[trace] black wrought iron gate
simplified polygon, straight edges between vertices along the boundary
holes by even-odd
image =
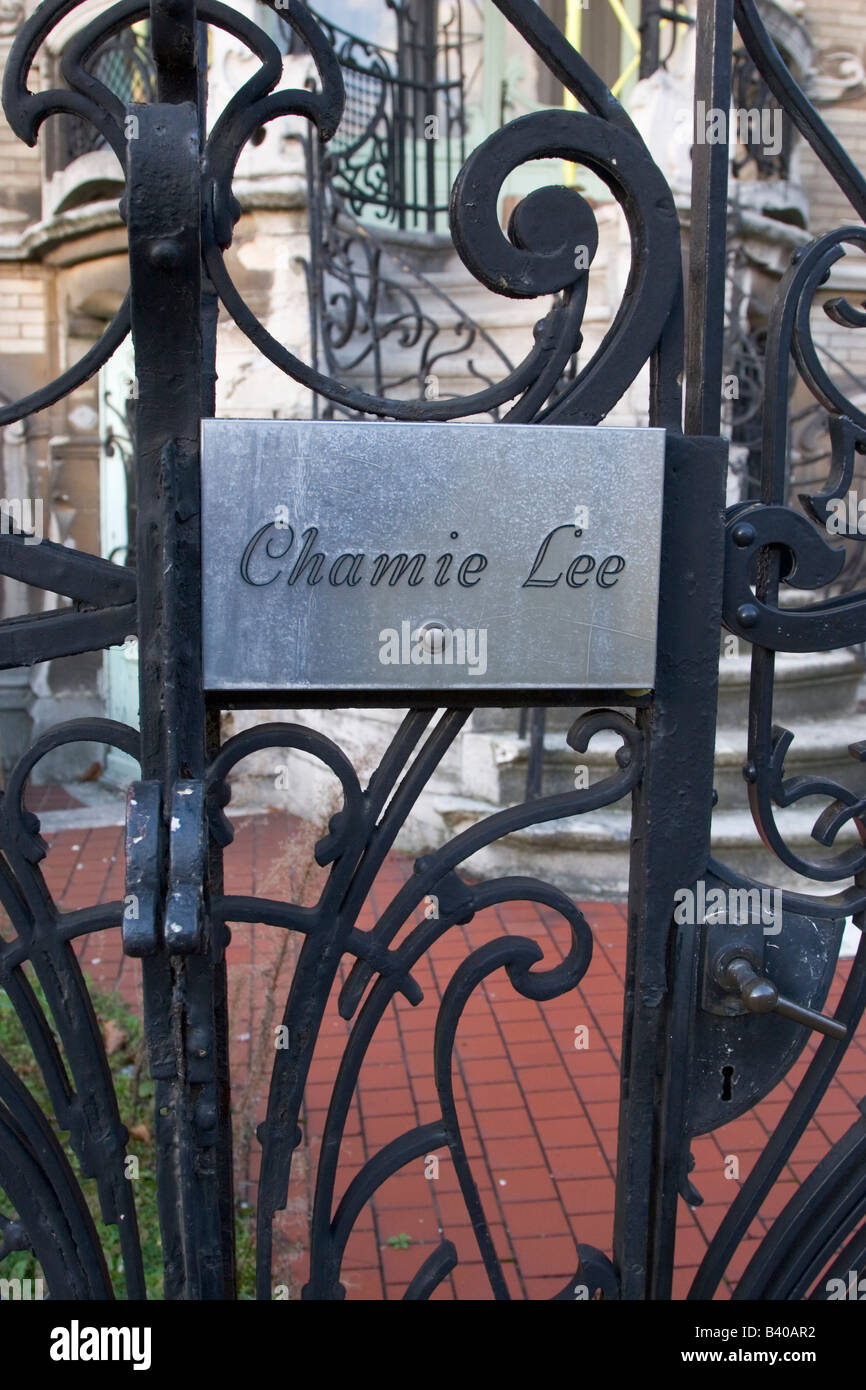
[[[604,1299],[670,1298],[677,1201],[689,1197],[689,1141],[748,1109],[788,1070],[813,1028],[825,1035],[791,1103],[712,1242],[690,1295],[709,1298],[835,1073],[866,1002],[866,955],[860,946],[834,1020],[822,1015],[845,919],[866,909],[866,852],[860,846],[808,859],[787,844],[772,809],[815,794],[828,801],[813,838],[828,848],[849,822],[863,835],[861,795],[825,779],[785,779],[788,733],[772,724],[775,652],[825,650],[866,640],[866,602],[859,594],[801,609],[779,602],[780,585],[795,573],[799,589],[827,585],[840,561],[817,527],[849,486],[855,450],[866,451],[866,419],[822,370],[807,317],[815,292],[846,245],[866,249],[863,226],[844,227],[807,247],[787,270],[773,311],[767,352],[761,495],[725,513],[726,441],[720,437],[728,144],[695,143],[687,295],[683,295],[678,218],[671,194],[627,114],[532,0],[493,1],[584,109],[520,116],[471,155],[455,184],[451,212],[454,241],[465,263],[488,288],[515,297],[557,296],[526,359],[505,380],[459,400],[410,402],[375,398],[321,376],[273,339],[237,292],[224,257],[240,210],[232,195],[232,173],[246,141],[275,116],[301,115],[325,142],[339,127],[344,91],[337,57],[303,2],[273,0],[317,66],[316,90],[280,91],[281,55],[262,29],[217,0],[121,0],[81,30],[64,51],[64,89],[35,90],[34,67],[43,42],[78,0],[45,0],[19,33],[7,65],[3,107],[15,133],[31,145],[48,115],[65,111],[91,122],[125,165],[131,284],[127,300],[92,352],[35,395],[0,411],[2,426],[53,403],[96,372],[132,328],[136,357],[138,513],[135,572],[13,531],[0,536],[0,572],[72,599],[72,607],[0,625],[2,668],[108,647],[137,631],[140,653],[141,732],[106,720],[72,720],[39,739],[9,777],[0,814],[0,898],[12,927],[0,942],[0,980],[23,1024],[81,1175],[97,1179],[104,1220],[119,1227],[127,1297],[143,1296],[142,1264],[122,1124],[74,942],[88,931],[123,932],[124,952],[140,958],[155,1118],[167,1298],[232,1299],[235,1289],[225,924],[257,921],[304,937],[284,1016],[291,1045],[276,1053],[262,1145],[258,1216],[258,1297],[272,1298],[271,1225],[286,1197],[304,1087],[326,1000],[341,960],[355,958],[341,1006],[351,1018],[368,990],[335,1082],[312,1211],[310,1299],[342,1298],[342,1253],[361,1209],[387,1177],[436,1146],[450,1150],[494,1296],[509,1296],[456,1120],[449,1070],[457,1022],[473,988],[503,965],[516,992],[540,1001],[573,989],[588,967],[593,937],[583,914],[558,890],[524,877],[471,885],[456,870],[470,854],[515,829],[633,799],[633,828],[615,1226],[604,1251],[581,1244],[576,1280]],[[603,730],[622,740],[611,775],[594,786],[500,811],[424,859],[370,932],[357,927],[359,909],[404,819],[469,715],[469,706],[412,708],[366,789],[341,751],[320,733],[282,722],[257,727],[221,745],[219,712],[202,694],[199,424],[214,412],[216,322],[220,303],[266,358],[345,411],[401,420],[450,420],[504,407],[511,423],[598,424],[649,361],[649,423],[668,432],[657,679],[651,694],[585,701],[568,738],[577,751]],[[572,931],[565,961],[544,969],[536,944],[514,935],[489,941],[458,968],[441,1007],[434,1048],[440,1119],[404,1134],[366,1161],[334,1211],[334,1179],[347,1110],[370,1037],[394,993],[420,996],[411,972],[437,935],[487,906],[521,897],[556,908]],[[220,854],[231,838],[226,777],[239,760],[262,747],[305,750],[338,775],[345,802],[317,856],[331,871],[316,909],[224,894]],[[771,954],[754,920],[676,922],[677,893],[753,889],[709,855],[720,624],[753,650],[747,786],[761,837],[786,867],[841,888],[829,899],[785,893],[783,927]],[[50,751],[78,739],[112,744],[140,760],[141,777],[128,796],[127,901],[60,912],[38,867],[46,849],[21,799],[31,769]],[[106,1299],[114,1294],[96,1229],[63,1146],[22,1082],[0,1057],[0,1184],[14,1213],[0,1215],[0,1255],[31,1247],[54,1298]],[[851,1128],[820,1162],[761,1242],[734,1296],[771,1299],[826,1296],[826,1279],[866,1262],[866,1125],[853,1113]],[[588,165],[615,194],[632,233],[632,274],[614,323],[594,357],[571,378],[565,369],[579,346],[589,271],[572,247],[598,243],[592,208],[574,189],[546,188],[523,201],[506,237],[497,226],[497,193],[508,171],[541,156]],[[699,0],[697,94],[707,107],[729,110],[733,18],[765,82],[863,218],[866,184],[781,63],[752,0]],[[833,417],[833,475],[802,513],[785,505],[788,370],[792,352],[801,377]],[[148,17],[158,88],[155,103],[125,107],[87,67],[104,38]],[[248,46],[261,64],[208,131],[202,81],[208,26],[224,29]],[[429,1297],[457,1258],[447,1236],[414,1274],[406,1296]],[[441,912],[390,949],[398,930],[432,892]],[[865,315],[841,299],[832,308],[837,322],[862,328]],[[739,1082],[733,1104],[718,1080],[734,1068]]]

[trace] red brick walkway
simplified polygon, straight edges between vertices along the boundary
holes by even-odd
[[[581,904],[594,933],[594,956],[580,990],[540,1006],[515,994],[503,970],[488,978],[469,1001],[459,1029],[455,1059],[455,1093],[467,1148],[512,1296],[543,1299],[561,1290],[576,1271],[575,1240],[611,1250],[619,1055],[626,934],[623,910],[618,904]],[[531,937],[543,946],[547,965],[562,957],[570,933],[555,913],[520,903],[480,914],[467,926],[449,931],[414,972],[425,993],[417,1008],[400,997],[386,1012],[363,1068],[350,1115],[337,1194],[365,1159],[396,1135],[439,1116],[433,1077],[432,1038],[438,1004],[454,969],[471,949],[506,932]],[[490,1298],[490,1291],[447,1151],[439,1150],[439,1177],[428,1178],[421,1158],[388,1181],[364,1212],[347,1249],[343,1276],[348,1298],[399,1298],[421,1263],[444,1235],[456,1244],[461,1263],[435,1297]],[[288,934],[269,927],[236,925],[229,954],[233,1073],[241,1196],[254,1203],[259,1149],[251,1128],[263,1115],[267,1076],[296,948]],[[694,1210],[680,1203],[675,1298],[684,1297],[704,1251],[737,1187],[728,1157],[738,1158],[740,1181],[747,1176],[806,1066],[813,1042],[788,1077],[756,1110],[693,1145],[695,1167],[691,1177],[706,1203]],[[306,1276],[307,1219],[316,1159],[332,1084],[349,1028],[335,1008],[340,979],[329,1003],[306,1096],[306,1147],[296,1159],[288,1210],[280,1217],[276,1278],[296,1292]],[[866,1047],[861,1037],[852,1047],[818,1114],[727,1272],[734,1282],[746,1265],[758,1238],[815,1162],[856,1118],[856,1105],[866,1092]],[[226,860],[226,891],[291,897],[309,849],[282,815],[240,818]],[[122,894],[120,828],[62,832],[52,838],[45,875],[66,909]],[[118,932],[85,938],[80,947],[84,970],[102,988],[117,988],[139,1008],[138,965],[122,958]],[[413,866],[406,856],[393,855],[385,865],[359,923],[367,929]],[[842,961],[830,1002],[837,998],[850,962]],[[588,1048],[575,1049],[575,1028],[588,1028]]]

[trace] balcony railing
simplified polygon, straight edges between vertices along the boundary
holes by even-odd
[[[396,0],[384,0],[396,17],[396,47],[390,48],[359,37],[316,15],[340,61],[346,92],[346,105],[341,126],[324,154],[330,177],[346,208],[356,217],[376,220],[403,229],[433,231],[442,226],[452,184],[465,158],[464,65],[464,38],[460,0],[438,8],[434,3],[415,8]]]
[[[459,0],[450,0],[447,8],[429,4],[415,8],[400,0],[383,0],[396,19],[396,47],[387,47],[361,38],[316,15],[340,61],[346,90],[344,120],[325,154],[336,186],[348,209],[357,217],[380,221],[404,229],[433,231],[442,226],[451,186],[465,158],[463,25]],[[88,63],[88,69],[124,103],[155,101],[155,75],[145,25],[125,29],[102,44]],[[69,115],[61,117],[50,158],[50,174],[63,171],[78,157],[106,148],[104,137],[85,119]],[[292,51],[293,35],[284,25],[286,50]]]
[[[96,51],[88,64],[88,70],[125,104],[136,102],[144,103],[156,100],[156,77],[145,26],[125,29],[105,41]],[[81,156],[108,148],[106,140],[91,123],[78,116],[64,115],[59,118],[59,137],[55,144],[51,173],[60,172]]]

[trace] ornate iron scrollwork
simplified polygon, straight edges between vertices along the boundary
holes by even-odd
[[[284,92],[256,102],[252,98],[274,86],[279,74],[277,50],[259,34],[254,48],[264,63],[260,73],[234,98],[209,137],[205,157],[209,185],[204,206],[209,219],[204,248],[208,271],[220,298],[240,328],[271,361],[303,385],[348,411],[398,419],[448,420],[492,412],[515,400],[505,420],[596,423],[610,410],[657,347],[677,302],[682,279],[672,196],[630,121],[591,70],[542,15],[531,16],[526,5],[501,6],[529,41],[552,49],[569,88],[593,114],[550,112],[519,118],[483,143],[464,166],[452,192],[451,219],[455,246],[472,273],[494,292],[520,299],[563,293],[561,299],[536,331],[536,347],[503,381],[461,398],[437,401],[410,401],[382,398],[343,385],[308,366],[272,337],[244,302],[231,280],[222,253],[230,242],[232,221],[231,176],[245,142],[256,128],[279,115],[307,116],[325,141],[338,129],[344,101],[343,76],[332,50],[310,32],[311,20],[305,6],[292,3],[281,15],[305,40],[318,67],[321,91]],[[508,238],[500,230],[496,215],[497,196],[506,175],[521,164],[546,155],[588,165],[607,183],[622,207],[632,234],[633,266],[627,292],[606,338],[572,384],[544,409],[578,347],[587,287],[587,269],[597,246],[598,232],[590,205],[573,189],[538,190],[516,208]]]
[[[456,1118],[450,1078],[455,1030],[466,1002],[489,973],[504,966],[515,990],[531,999],[553,998],[576,985],[589,965],[593,939],[583,915],[562,892],[533,879],[515,878],[470,886],[455,868],[476,849],[521,826],[597,809],[628,795],[642,775],[642,735],[631,720],[610,710],[583,716],[568,738],[580,750],[601,730],[613,730],[624,740],[612,776],[584,792],[543,798],[492,816],[423,860],[372,931],[360,931],[356,914],[406,815],[469,714],[446,710],[412,760],[433,713],[411,711],[365,791],[344,755],[321,735],[284,725],[258,727],[219,750],[205,779],[215,842],[228,843],[226,774],[237,761],[263,746],[304,748],[338,773],[345,801],[317,855],[331,872],[317,908],[215,895],[208,901],[207,941],[227,937],[226,921],[255,920],[302,933],[304,942],[286,1009],[292,1048],[277,1054],[265,1124],[259,1207],[259,1295],[270,1298],[271,1222],[285,1198],[305,1078],[330,982],[345,953],[356,957],[340,1005],[352,1018],[370,981],[376,978],[353,1027],[333,1103],[313,1213],[313,1262],[308,1297],[341,1297],[341,1255],[361,1207],[391,1173],[435,1142],[450,1147],[494,1295],[508,1296]],[[327,36],[297,0],[278,11],[309,50],[318,68],[320,91],[275,91],[282,70],[279,50],[254,24],[212,0],[202,0],[197,17],[227,30],[254,51],[262,66],[222,111],[204,147],[204,259],[214,287],[242,330],[278,365],[339,408],[398,418],[450,419],[511,406],[511,419],[551,418],[597,420],[612,406],[659,344],[679,303],[680,269],[675,210],[668,190],[628,119],[584,63],[527,3],[502,6],[524,35],[549,55],[589,112],[524,118],[485,145],[465,167],[453,194],[451,215],[458,250],[478,278],[499,293],[526,298],[560,294],[528,357],[501,381],[458,401],[408,402],[356,392],[306,366],[268,335],[231,284],[224,257],[239,210],[231,195],[232,173],[247,139],[274,117],[300,114],[326,142],[338,129],[345,98],[342,70]],[[418,1001],[413,965],[442,933],[487,907],[521,897],[558,911],[572,936],[564,961],[541,971],[538,945],[522,938],[501,938],[472,953],[456,973],[440,1009],[435,1065],[442,1118],[393,1142],[363,1166],[334,1212],[334,1169],[348,1103],[377,1021],[396,990]],[[595,358],[562,390],[563,371],[579,345],[588,271],[599,237],[590,207],[574,190],[541,190],[518,207],[506,238],[494,220],[501,180],[518,164],[545,154],[585,161],[607,181],[625,211],[633,241],[633,273],[617,318]],[[136,0],[125,0],[73,38],[63,60],[67,88],[32,94],[26,80],[40,43],[72,6],[69,0],[51,0],[23,27],[7,70],[5,100],[12,127],[31,144],[47,116],[61,111],[84,121],[125,161],[124,105],[87,65],[102,44],[147,13]],[[26,958],[40,969],[40,948],[63,956],[59,969],[78,984],[74,1016],[87,1019],[89,1006],[69,942],[78,932],[120,923],[118,903],[60,917],[54,908],[44,949],[35,945],[26,908],[41,847],[35,818],[14,807],[33,762],[68,737],[98,738],[134,752],[134,734],[94,722],[56,731],[17,766],[5,798],[2,840],[9,867],[8,898],[19,939],[2,947],[3,973],[38,1042],[41,1033],[19,971]],[[102,1175],[107,1219],[124,1220],[130,1294],[141,1289],[128,1187],[113,1189],[126,1136],[111,1113],[102,1051],[90,1022],[89,1053],[78,1044],[72,1017],[58,1001],[59,1025],[77,1066],[74,1095],[57,1101],[87,1171]],[[65,1283],[40,1237],[45,1183],[61,1188],[57,1154],[50,1179],[31,1180],[38,1210],[9,1189],[52,1286],[92,1297],[108,1293],[92,1236],[77,1245],[91,1250],[89,1285],[82,1285],[67,1249]],[[98,369],[129,328],[127,303],[100,342],[76,368],[0,416],[4,423],[58,399]],[[457,1259],[446,1240],[415,1274],[406,1297],[428,1297]],[[582,1245],[577,1256],[593,1288],[615,1297],[616,1280],[606,1255]],[[77,1097],[95,1091],[109,1108],[100,1119],[105,1154],[95,1155]],[[437,893],[443,914],[413,931],[394,949],[391,940],[429,892]],[[147,838],[155,812],[141,820],[149,782],[138,784],[133,842]],[[102,579],[131,571],[77,556],[77,568]],[[129,932],[127,949],[149,956],[161,943],[158,935]],[[136,850],[130,853],[131,886],[158,882]],[[4,1249],[26,1239],[13,1222]],[[158,61],[167,36],[153,24]],[[13,1187],[9,1151],[0,1174]],[[40,1059],[51,1074],[57,1067],[43,1047]],[[174,796],[194,791],[196,782],[180,782]],[[30,1114],[16,1090],[14,1104]],[[100,644],[113,636],[103,624]]]
[[[494,383],[479,370],[471,354],[474,347],[486,346],[510,373],[514,366],[493,338],[435,282],[397,255],[380,235],[356,219],[349,211],[339,192],[331,163],[308,140],[307,155],[311,241],[310,259],[304,263],[307,274],[314,370],[318,371],[323,358],[330,378],[338,380],[362,370],[372,376],[376,396],[405,390],[408,397],[427,400],[438,394],[438,374],[458,357],[469,375],[490,386]],[[401,375],[387,380],[382,358],[390,340],[400,348]],[[423,292],[454,319],[446,328],[419,300]],[[337,414],[357,414],[316,397],[315,412],[328,419]],[[402,278],[387,273],[388,263],[402,272]],[[498,420],[498,409],[489,413]]]
[[[39,819],[23,807],[23,790],[32,771],[45,755],[65,744],[83,741],[110,744],[134,758],[138,757],[138,731],[110,720],[83,719],[61,724],[37,741],[12,771],[0,807],[0,901],[15,935],[0,942],[0,980],[20,1021],[49,1094],[58,1128],[66,1131],[82,1177],[96,1179],[104,1222],[117,1226],[128,1298],[144,1298],[144,1277],[133,1193],[125,1168],[127,1130],[121,1122],[105,1048],[73,942],[85,934],[118,928],[124,907],[118,900],[61,913],[38,866],[48,850],[39,833]],[[38,1260],[53,1298],[96,1299],[114,1296],[100,1240],[77,1177],[56,1135],[25,1086],[0,1057],[0,1184],[17,1211],[17,1220],[4,1223],[2,1254],[29,1248]],[[41,1003],[24,969],[30,967],[45,998]]]
[[[144,36],[127,27],[101,44],[89,60],[90,71],[126,105],[154,100],[156,95],[156,74]],[[61,146],[57,163],[57,169],[64,169],[76,158],[106,147],[106,137],[86,119],[74,115],[64,119]]]
[[[575,987],[589,968],[593,936],[583,915],[563,892],[534,878],[512,877],[471,885],[458,876],[456,867],[487,844],[522,826],[589,812],[618,801],[635,786],[642,772],[642,736],[631,720],[613,711],[597,711],[579,718],[568,735],[569,745],[583,752],[598,733],[610,729],[622,738],[617,770],[590,789],[539,800],[492,815],[416,863],[415,873],[383,910],[374,929],[362,932],[356,921],[374,879],[414,803],[468,717],[468,710],[445,710],[424,741],[433,713],[410,711],[364,791],[344,754],[325,736],[302,726],[275,724],[254,728],[231,739],[218,753],[206,780],[214,835],[225,846],[234,834],[223,813],[231,795],[225,777],[240,760],[265,747],[293,748],[318,758],[340,779],[344,805],[331,821],[331,834],[316,847],[317,862],[332,868],[318,903],[312,908],[248,897],[226,896],[212,901],[212,915],[219,922],[261,922],[302,933],[304,941],[282,1019],[290,1047],[276,1052],[266,1118],[258,1133],[263,1149],[258,1205],[259,1297],[270,1298],[272,1222],[286,1202],[292,1154],[301,1139],[298,1116],[321,1019],[339,965],[347,953],[356,959],[340,994],[340,1013],[347,1019],[357,1018],[345,1047],[323,1139],[313,1207],[310,1280],[303,1295],[312,1298],[343,1298],[340,1270],[346,1244],[363,1207],[388,1178],[415,1158],[437,1148],[449,1148],[494,1297],[509,1296],[456,1116],[451,1077],[456,1029],[468,998],[489,974],[503,967],[516,991],[530,1000],[554,999]],[[442,1117],[394,1139],[361,1167],[334,1210],[335,1179],[350,1103],[375,1029],[397,991],[416,1005],[424,995],[411,971],[438,938],[485,908],[515,900],[541,903],[558,912],[571,931],[571,945],[561,963],[536,971],[543,954],[537,943],[513,935],[491,941],[470,954],[453,976],[440,1006],[436,1025],[435,1073]],[[415,1274],[407,1298],[428,1297],[454,1266],[456,1254],[446,1239]],[[395,950],[391,944],[431,893],[439,900],[438,916],[410,930]]]
[[[142,733],[100,719],[63,724],[38,741],[13,771],[0,808],[0,896],[15,935],[0,942],[0,977],[21,1020],[82,1174],[97,1178],[104,1217],[120,1229],[128,1295],[138,1298],[144,1285],[133,1201],[122,1169],[126,1142],[101,1041],[72,943],[83,933],[120,927],[120,902],[60,913],[38,868],[46,847],[21,797],[28,775],[45,754],[74,739],[114,744],[143,766],[129,827],[144,839],[160,817],[176,833],[172,847],[129,853],[130,882],[159,903],[125,944],[143,962],[153,1073],[171,1103],[157,1104],[168,1296],[226,1296],[232,1285],[225,1055],[227,923],[258,922],[303,938],[284,1014],[290,1045],[276,1052],[265,1121],[258,1209],[258,1296],[271,1297],[273,1217],[286,1201],[302,1096],[328,995],[342,961],[353,959],[339,1007],[352,1025],[332,1095],[314,1196],[308,1298],[342,1298],[342,1255],[362,1207],[395,1171],[433,1146],[449,1148],[493,1296],[509,1296],[457,1116],[451,1077],[455,1032],[472,993],[498,968],[525,999],[556,999],[585,977],[593,938],[582,911],[560,890],[522,875],[471,885],[457,870],[469,856],[509,832],[636,798],[634,872],[644,875],[628,1008],[644,1032],[627,1036],[632,1070],[619,1183],[630,1188],[618,1216],[617,1249],[646,1250],[651,1217],[661,1223],[656,1289],[670,1276],[676,1191],[687,1191],[685,1060],[694,999],[670,962],[670,912],[676,875],[706,869],[702,828],[684,839],[683,793],[697,748],[710,801],[712,717],[699,698],[715,692],[707,624],[660,643],[661,699],[634,696],[635,718],[604,708],[582,715],[568,736],[576,752],[602,731],[621,738],[611,775],[585,790],[542,797],[491,815],[421,860],[370,931],[359,928],[359,910],[406,817],[468,718],[468,709],[411,709],[366,787],[344,752],[322,734],[294,724],[261,725],[220,746],[212,719],[208,742],[196,651],[185,670],[176,631],[197,632],[196,431],[213,373],[201,323],[215,324],[217,298],[264,357],[339,411],[403,420],[447,420],[500,412],[510,421],[597,424],[650,363],[650,420],[672,436],[665,546],[684,545],[689,583],[666,580],[665,605],[686,626],[702,563],[719,599],[721,452],[715,440],[681,440],[682,278],[678,215],[669,189],[624,110],[531,0],[495,0],[497,7],[584,109],[523,115],[485,141],[460,170],[449,206],[454,243],[467,268],[494,293],[521,300],[557,296],[525,359],[496,381],[460,399],[411,401],[355,389],[295,355],[268,332],[234,285],[225,259],[240,212],[231,184],[243,147],[271,119],[300,116],[324,146],[336,136],[345,107],[345,81],[333,42],[300,0],[281,0],[278,11],[315,61],[319,89],[281,90],[282,53],[256,24],[215,0],[151,7],[158,113],[141,111],[144,149],[127,150],[125,105],[88,65],[104,44],[150,13],[140,0],[121,0],[68,43],[61,68],[67,87],[33,93],[27,83],[41,45],[77,0],[47,0],[22,27],[7,64],[3,103],[14,131],[32,146],[49,114],[84,120],[130,170],[128,199],[134,316],[128,299],[93,350],[55,381],[0,412],[0,426],[53,403],[88,379],[109,357],[134,321],[142,397],[138,412],[139,538],[137,572],[45,543],[24,549],[21,537],[0,536],[0,571],[72,597],[76,609],[0,624],[6,665],[109,646],[136,628],[142,632]],[[811,336],[808,307],[845,243],[866,246],[862,227],[831,232],[802,254],[784,280],[768,333],[762,494],[729,517],[725,622],[754,647],[748,775],[759,832],[784,864],[820,880],[858,879],[833,899],[788,904],[837,933],[840,914],[866,910],[863,848],[812,861],[788,847],[771,808],[817,793],[831,801],[813,836],[831,848],[843,824],[864,825],[863,798],[828,780],[785,779],[783,763],[792,735],[771,725],[775,650],[816,650],[866,637],[861,599],[845,596],[799,612],[778,603],[783,577],[819,587],[835,576],[836,556],[812,524],[844,489],[866,420],[822,369]],[[455,972],[438,1011],[434,1058],[439,1118],[401,1134],[362,1164],[335,1207],[336,1171],[349,1104],[379,1019],[395,994],[421,999],[415,966],[441,935],[484,909],[521,898],[558,912],[570,936],[564,960],[547,968],[535,941],[503,935],[472,951]],[[302,750],[337,775],[344,801],[316,852],[329,877],[315,906],[224,893],[215,852],[230,842],[228,774],[239,761],[266,746]],[[110,1297],[112,1283],[71,1163],[20,1081],[0,1062],[0,1180],[17,1214],[0,1216],[0,1254],[31,1247],[55,1296]],[[546,156],[585,165],[610,188],[631,233],[631,274],[606,338],[571,379],[599,231],[590,203],[572,188],[542,188],[521,201],[503,232],[496,211],[503,180],[520,165]],[[792,1104],[717,1235],[691,1293],[711,1291],[834,1074],[846,1041],[825,1036]],[[790,352],[814,396],[836,418],[834,467],[827,488],[809,495],[807,519],[785,508],[787,373]],[[738,27],[756,70],[863,216],[866,184],[785,71],[751,0],[737,0]],[[764,1265],[778,1246],[778,1286],[798,1291],[822,1248],[816,1234],[808,1261],[789,1250],[792,1225],[831,1210],[863,1143],[860,1120],[781,1221],[743,1287],[775,1288]],[[259,68],[230,99],[207,136],[196,103],[196,23],[222,28],[258,58]],[[603,1297],[644,1296],[647,1262],[612,1262],[603,1251],[579,1245],[580,1278]],[[170,346],[164,330],[182,271],[183,308],[200,317],[172,356],[172,391],[157,401]],[[429,1298],[457,1262],[446,1236],[409,1281],[407,1299]],[[866,1001],[866,949],[861,947],[836,1015],[850,1038]],[[152,195],[156,123],[172,154],[170,226],[163,225]],[[426,895],[436,894],[442,911],[396,939]],[[673,514],[685,498],[706,524],[707,545]],[[827,307],[837,323],[863,327],[863,313],[839,299]],[[165,934],[165,881],[172,878],[177,945]],[[69,1069],[24,969],[37,974]],[[634,1170],[651,1150],[659,1171]],[[668,1046],[669,1072],[656,1068]]]
[[[862,594],[848,592],[795,608],[779,600],[782,582],[801,590],[821,590],[838,579],[846,555],[823,531],[830,503],[848,488],[866,420],[823,367],[813,336],[811,313],[816,295],[847,246],[866,248],[864,228],[856,225],[829,232],[795,253],[778,289],[768,328],[759,501],[739,503],[728,511],[724,625],[753,646],[747,759],[744,770],[752,813],[763,842],[788,869],[824,883],[854,880],[828,899],[785,894],[793,910],[804,911],[833,931],[833,920],[851,914],[861,930],[866,907],[863,796],[827,777],[784,777],[784,762],[795,735],[772,722],[776,651],[819,651],[862,643],[866,635],[866,608]],[[831,1184],[857,1147],[862,1120],[830,1152],[775,1222],[737,1287],[736,1298],[802,1297],[851,1227],[849,1194]],[[727,1213],[694,1280],[690,1298],[710,1298],[729,1261],[816,1110],[861,1019],[866,997],[866,947],[862,938],[835,1015],[847,1030],[847,1039],[824,1037],[772,1138]],[[736,23],[756,70],[860,215],[866,217],[866,182],[787,71],[751,0],[736,0]],[[802,381],[830,417],[831,473],[824,488],[801,497],[805,515],[786,505],[789,473],[788,374],[792,356]],[[828,855],[806,854],[791,846],[774,810],[817,795],[828,802],[811,831],[816,844],[832,850],[843,826],[854,825],[858,842]],[[835,323],[856,329],[866,322],[863,313],[838,297],[825,302],[824,311]],[[862,1244],[862,1231],[844,1252],[852,1259]],[[854,760],[863,761],[863,743],[853,742],[850,751]]]

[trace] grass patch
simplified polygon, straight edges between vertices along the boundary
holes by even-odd
[[[156,1153],[153,1135],[153,1083],[147,1074],[142,1024],[118,994],[101,991],[88,980],[87,985],[103,1036],[109,1048],[108,1061],[121,1118],[130,1134],[126,1155],[137,1158],[139,1176],[132,1181],[148,1298],[158,1300],[163,1298],[163,1272],[156,1185]],[[82,1178],[78,1160],[64,1141],[66,1136],[56,1123],[49,1095],[26,1035],[6,993],[0,990],[0,1054],[14,1070],[51,1123],[62,1144],[92,1213],[117,1298],[126,1297],[118,1229],[102,1223],[95,1180]],[[254,1221],[251,1211],[236,1212],[237,1263],[240,1299],[253,1299],[255,1286]],[[32,1253],[23,1251],[10,1254],[2,1263],[3,1278],[41,1278],[42,1270]],[[29,980],[49,1023],[52,1018],[41,989],[28,969]],[[0,1209],[7,1218],[15,1214],[0,1186]]]

